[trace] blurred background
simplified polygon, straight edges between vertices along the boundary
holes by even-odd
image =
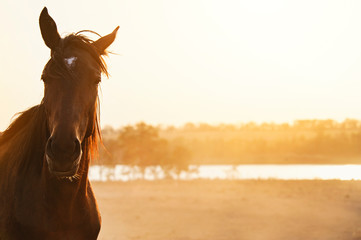
[[[361,1],[334,1],[234,0],[184,1],[166,0],[40,1],[12,1],[0,0],[0,43],[2,54],[0,61],[0,132],[5,130],[16,113],[40,103],[43,95],[43,84],[39,78],[51,53],[42,40],[38,23],[39,14],[45,5],[58,25],[58,30],[62,36],[82,30],[93,30],[104,36],[119,25],[118,37],[110,48],[111,54],[107,57],[110,79],[103,78],[100,91],[100,119],[103,135],[103,142],[89,172],[102,214],[103,223],[100,239],[349,239],[361,239],[361,164],[361,29]]]

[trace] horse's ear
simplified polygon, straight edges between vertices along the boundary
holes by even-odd
[[[40,15],[39,22],[42,37],[45,43],[50,49],[54,50],[59,44],[59,42],[61,38],[57,30],[57,27],[55,22],[50,16],[46,7],[45,6]]]
[[[119,25],[113,32],[103,37],[102,37],[93,43],[93,45],[97,50],[100,55],[104,54],[106,49],[112,44],[115,39],[117,32],[119,28]]]

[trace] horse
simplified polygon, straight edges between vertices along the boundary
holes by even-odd
[[[98,86],[101,81],[101,74],[108,76],[107,67],[103,57],[108,53],[107,49],[115,39],[119,26],[111,33],[94,41],[82,34],[89,30],[71,34],[61,39],[56,24],[45,6],[40,15],[39,22],[42,37],[46,45],[50,48],[51,56],[44,68],[41,78],[44,83],[44,96],[41,103],[21,113],[0,136],[0,240],[41,239],[65,239],[88,240],[97,239],[101,225],[101,218],[88,176],[90,160],[96,151],[100,135],[98,104]]]

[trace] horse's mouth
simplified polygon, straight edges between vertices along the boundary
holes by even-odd
[[[79,164],[74,164],[72,168],[70,170],[66,171],[60,171],[56,170],[49,166],[49,170],[51,174],[59,179],[77,179],[79,178],[79,174],[76,172],[78,172]]]
[[[77,160],[70,164],[68,164],[68,167],[63,166],[59,167],[59,164],[54,164],[57,162],[54,162],[48,154],[46,154],[46,158],[48,165],[49,172],[54,176],[58,178],[59,179],[68,179],[72,180],[79,179],[80,174],[79,176],[78,172],[80,163],[81,155],[82,154],[79,155]],[[70,166],[70,170],[69,168]]]
[[[72,177],[72,176],[76,175],[78,168],[78,166],[76,166],[71,169],[72,170],[66,171],[56,171],[52,170],[51,173],[60,178]]]
[[[78,174],[74,174],[76,175],[70,176],[58,177],[59,180],[67,180],[71,182],[76,181],[80,179],[80,175]]]
[[[52,171],[52,174],[56,176],[58,180],[67,180],[71,182],[76,181],[80,179],[80,174],[77,173],[78,167],[79,166],[77,166],[72,169],[72,170],[64,172],[56,171]]]

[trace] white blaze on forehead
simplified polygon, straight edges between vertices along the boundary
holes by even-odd
[[[77,59],[77,57],[73,57],[75,56],[67,58],[64,59],[67,66],[70,68],[74,66],[75,62]]]

